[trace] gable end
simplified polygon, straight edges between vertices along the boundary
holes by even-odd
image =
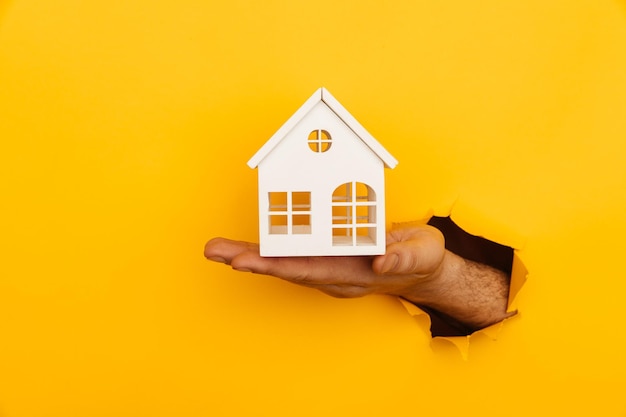
[[[387,168],[393,168],[397,165],[397,161],[357,120],[323,87],[317,90],[279,129],[252,157],[247,164],[250,168],[256,168],[260,163],[280,142],[293,128],[294,126],[302,120],[317,103],[322,102],[333,112],[337,115],[342,122],[375,154],[381,159]]]

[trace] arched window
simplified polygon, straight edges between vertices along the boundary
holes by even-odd
[[[308,139],[308,143],[309,147],[313,152],[320,153],[328,151],[330,148],[332,139],[329,133],[325,130],[318,129],[310,132]]]
[[[366,184],[358,182],[348,182],[337,187],[333,193],[332,198],[332,232],[334,246],[363,246],[376,244],[376,196],[374,190]]]

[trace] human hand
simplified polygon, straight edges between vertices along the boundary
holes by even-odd
[[[257,244],[218,238],[213,239],[205,245],[205,256],[211,260],[231,265],[236,270],[275,276],[299,285],[314,288],[336,297],[357,297],[375,293],[396,295],[409,298],[414,293],[427,294],[429,286],[435,289],[445,252],[443,236],[437,229],[426,225],[393,229],[387,236],[387,247],[386,254],[381,256],[297,257],[260,257]]]

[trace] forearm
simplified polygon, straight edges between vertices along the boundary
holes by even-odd
[[[471,330],[477,330],[498,322],[514,313],[507,313],[508,295],[510,277],[504,272],[486,265],[465,259],[446,250],[443,261],[434,276],[426,282],[398,295],[419,306],[423,306],[441,313]]]

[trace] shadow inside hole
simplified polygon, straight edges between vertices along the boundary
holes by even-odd
[[[510,285],[513,268],[514,251],[511,247],[499,244],[479,236],[472,235],[463,230],[448,217],[432,217],[428,223],[441,231],[445,238],[445,248],[455,254],[469,260],[490,266],[506,273],[509,278]],[[438,311],[426,307],[420,306],[431,318],[431,332],[433,337],[440,336],[467,336],[474,332],[475,330]]]

